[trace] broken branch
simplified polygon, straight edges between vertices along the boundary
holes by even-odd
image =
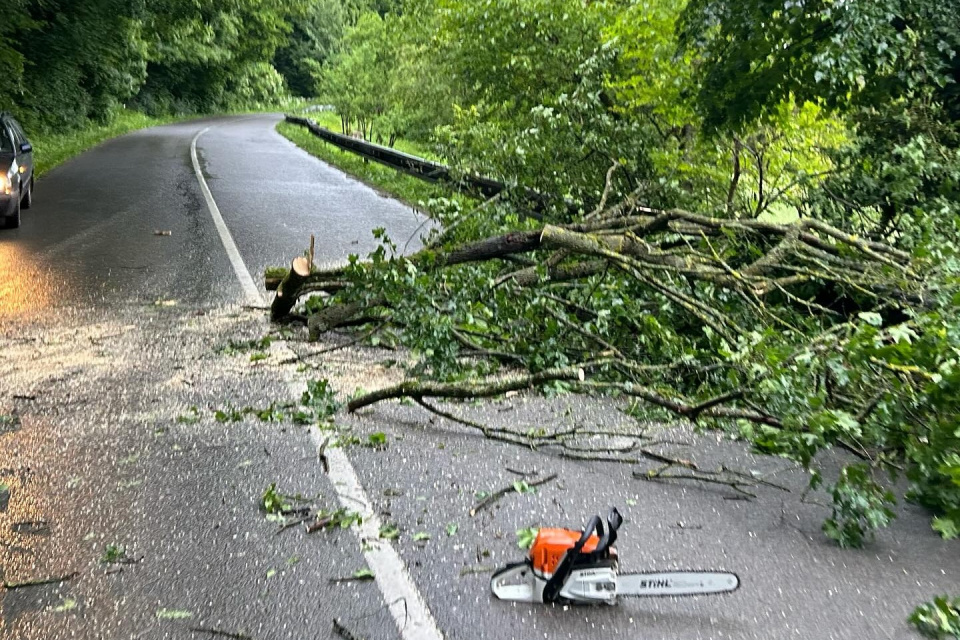
[[[515,484],[503,488],[486,497],[471,508],[469,512],[470,517],[474,517],[478,512],[493,505],[505,496],[511,493],[518,493]],[[557,474],[555,473],[540,479],[527,482],[527,486],[533,488],[544,484],[557,478]]]

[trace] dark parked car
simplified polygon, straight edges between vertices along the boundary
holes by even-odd
[[[21,209],[29,209],[32,203],[34,180],[34,168],[32,147],[19,123],[8,114],[0,114],[0,221],[5,222],[7,227],[19,228],[21,217]]]

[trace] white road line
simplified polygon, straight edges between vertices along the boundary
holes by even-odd
[[[357,533],[364,548],[363,555],[388,606],[403,640],[443,640],[443,636],[433,616],[396,550],[390,542],[379,538],[381,523],[368,498],[347,455],[342,448],[332,448],[325,451],[330,466],[328,475],[338,496],[341,506],[355,511],[359,505],[364,520]],[[264,301],[241,257],[232,236],[223,219],[199,167],[196,146],[198,139],[212,127],[208,127],[198,133],[191,142],[191,156],[196,174],[209,209],[249,304],[261,305]],[[319,431],[311,430],[311,437],[317,446],[321,446],[323,438]],[[303,390],[291,384],[291,391],[297,397]]]
[[[248,304],[260,306],[263,302],[260,292],[244,262],[235,242],[223,219],[200,168],[197,152],[197,140],[212,127],[207,127],[197,133],[192,140],[190,150],[192,163],[202,192],[222,242],[242,288]]]

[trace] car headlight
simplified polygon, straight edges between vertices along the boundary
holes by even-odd
[[[0,193],[7,195],[12,194],[12,184],[14,176],[16,176],[19,168],[15,159],[11,165],[6,175],[0,174]]]

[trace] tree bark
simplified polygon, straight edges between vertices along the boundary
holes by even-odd
[[[298,257],[293,260],[289,271],[280,283],[277,289],[277,293],[271,306],[271,317],[273,321],[281,320],[289,314],[298,300],[301,288],[311,272],[311,265],[308,259],[304,257]]]
[[[333,304],[310,316],[308,320],[309,338],[312,342],[317,340],[321,334],[344,325],[365,311],[385,304],[386,300],[378,298],[365,302],[356,302]]]

